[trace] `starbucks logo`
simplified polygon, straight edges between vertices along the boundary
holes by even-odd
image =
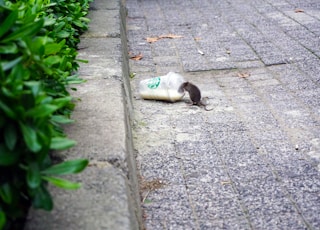
[[[154,77],[156,78],[151,78],[148,82],[147,84],[148,88],[152,89],[156,89],[159,85],[161,80],[160,77]]]

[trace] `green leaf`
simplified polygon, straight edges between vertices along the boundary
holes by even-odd
[[[65,44],[65,40],[61,41],[63,42],[57,43],[47,44],[45,47],[45,55],[49,55],[58,53],[64,45]]]
[[[55,64],[60,63],[61,59],[59,56],[50,56],[44,59],[44,63],[49,66],[51,66]]]
[[[57,150],[64,150],[72,147],[77,143],[73,140],[72,140],[62,137],[55,137],[53,138],[52,138],[51,142],[50,149]]]
[[[66,161],[62,163],[54,165],[42,171],[41,173],[47,175],[64,175],[69,174],[78,173],[85,169],[85,168],[88,164],[88,160],[86,159],[75,159],[77,160],[72,160]]]
[[[2,211],[0,211],[0,229],[4,229],[4,228],[6,221],[6,216],[4,212]]]
[[[7,183],[5,183],[0,186],[0,196],[3,201],[8,204],[10,204],[12,201],[12,193],[10,185]]]
[[[35,22],[29,23],[23,26],[16,31],[12,33],[2,40],[3,43],[13,40],[20,39],[28,36],[33,35],[39,31],[43,26],[44,22],[44,19],[41,19]]]
[[[44,185],[41,185],[36,191],[33,201],[33,206],[36,208],[43,209],[47,211],[51,211],[53,207],[53,202],[52,198],[50,194]]]
[[[2,70],[5,71],[9,70],[10,69],[16,65],[21,61],[23,57],[19,57],[11,61],[6,62],[2,62],[1,65]]]
[[[47,18],[49,17],[45,18],[44,27],[49,26],[50,26],[56,23],[56,19],[52,18]]]
[[[33,96],[37,96],[41,88],[41,86],[40,82],[36,81],[28,81],[23,83],[30,88],[32,92]]]
[[[85,63],[89,63],[89,61],[85,59],[76,59],[77,62]]]
[[[68,38],[70,35],[70,33],[64,30],[61,31],[56,34],[56,36],[59,38]]]
[[[15,89],[20,92],[23,90],[23,85],[22,85],[24,80],[29,78],[30,74],[30,71],[26,69],[23,65],[23,63],[19,62],[21,63],[16,64],[12,69],[9,76],[14,82],[15,80]]]
[[[0,53],[3,54],[16,54],[18,52],[18,48],[16,44],[15,43],[11,43],[6,45],[1,45],[0,48]]]
[[[86,81],[78,77],[78,75],[73,75],[68,77],[67,78],[66,80],[68,84],[78,84],[83,83]]]
[[[52,39],[47,37],[42,36],[31,39],[30,38],[26,39],[25,38],[28,48],[29,48],[31,53],[34,54],[33,57],[34,59],[39,60],[42,58],[39,58],[44,56],[45,49],[45,45],[49,42],[52,42]]]
[[[20,126],[23,136],[25,142],[27,146],[32,152],[36,152],[40,151],[42,147],[38,141],[36,130],[31,127],[20,122]]]
[[[60,178],[54,177],[42,176],[43,179],[49,182],[58,187],[65,189],[77,189],[81,187],[81,185],[82,184],[73,182]]]
[[[53,100],[52,103],[53,104],[59,107],[60,108],[61,108],[69,103],[72,99],[71,97],[61,97],[63,98],[58,98]]]
[[[33,108],[26,112],[26,116],[33,117],[45,117],[50,115],[54,112],[59,109],[59,107],[55,105],[49,104],[41,104]]]
[[[15,22],[18,16],[18,12],[19,11],[15,10],[10,13],[10,14],[3,22],[0,26],[0,37],[2,37],[11,27],[12,29],[12,26]]]
[[[6,145],[8,148],[8,149],[12,151],[14,148],[16,144],[17,140],[17,134],[16,129],[14,125],[9,123],[5,127],[4,136]]]
[[[74,120],[72,120],[66,117],[67,116],[59,115],[54,115],[51,117],[51,121],[62,124],[69,124],[74,122]]]
[[[13,118],[13,120],[16,116],[13,110],[0,100],[0,109],[2,109],[8,117]]]
[[[85,80],[79,79],[75,80],[68,80],[67,83],[70,84],[80,84],[85,82]]]
[[[19,158],[19,154],[18,154],[15,152],[10,151],[5,145],[1,143],[0,146],[0,165],[4,166],[8,166],[14,164]]]
[[[62,28],[67,24],[65,22],[61,21],[60,22],[55,24],[54,31],[58,32],[58,31],[62,30]]]
[[[85,23],[84,23],[80,20],[77,20],[73,21],[73,24],[81,28],[85,27]]]
[[[90,21],[90,19],[85,17],[80,17],[80,20],[86,23],[89,23]]]
[[[148,199],[145,199],[144,204],[148,204],[152,203],[152,201]]]
[[[4,86],[1,88],[1,90],[3,94],[4,95],[8,97],[9,98],[15,98],[15,96],[16,96],[12,90],[7,88]]]
[[[30,163],[28,168],[27,171],[27,182],[29,187],[34,189],[40,186],[41,180],[39,166],[35,163],[37,162],[34,162]]]

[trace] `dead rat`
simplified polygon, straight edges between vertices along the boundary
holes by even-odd
[[[201,97],[201,92],[199,88],[195,85],[189,82],[184,82],[179,88],[179,92],[187,91],[192,102],[192,105],[203,106],[206,111],[209,111],[213,109],[207,109],[207,104],[202,102]]]

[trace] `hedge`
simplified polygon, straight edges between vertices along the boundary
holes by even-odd
[[[79,64],[77,58],[77,46],[80,34],[87,29],[89,21],[85,16],[88,12],[90,0],[16,0],[0,0],[0,229],[15,229],[19,220],[24,219],[30,206],[46,210],[53,210],[53,201],[47,186],[48,182],[65,189],[76,189],[81,185],[58,177],[62,175],[81,172],[88,164],[87,159],[79,159],[61,162],[57,165],[51,160],[53,151],[68,149],[74,145],[75,141],[68,139],[62,130],[62,125],[71,123],[70,115],[75,105],[69,91],[73,88],[72,84],[84,82],[76,75]]]

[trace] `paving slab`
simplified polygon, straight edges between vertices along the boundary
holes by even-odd
[[[274,0],[178,0],[172,1],[142,0],[127,0],[127,32],[129,53],[143,55],[142,60],[130,60],[130,71],[135,74],[131,81],[134,110],[133,138],[138,169],[141,176],[142,207],[146,229],[318,229],[320,224],[320,131],[320,17],[320,6],[317,0],[300,1]],[[188,105],[189,97],[175,103],[143,100],[139,97],[138,85],[141,80],[165,74],[170,71],[178,72],[201,89],[203,96],[208,97],[212,111],[206,111],[202,108]],[[162,39],[151,44],[145,39],[168,34],[183,36],[172,39]]]

